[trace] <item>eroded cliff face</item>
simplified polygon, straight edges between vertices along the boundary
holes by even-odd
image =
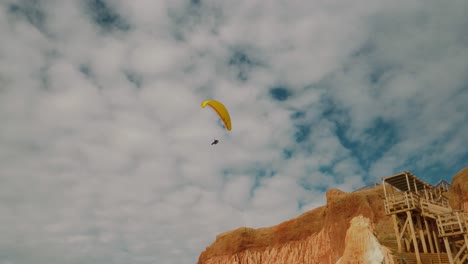
[[[460,171],[453,177],[451,185],[449,194],[450,204],[453,209],[459,210],[463,210],[468,212],[468,166]]]
[[[351,224],[346,233],[345,244],[345,248],[343,256],[336,264],[373,264],[377,263],[392,264],[394,263],[390,250],[380,244],[374,233],[374,229],[372,224],[369,219],[362,216],[358,216],[351,219]]]
[[[384,213],[384,195],[382,186],[376,188],[350,193],[334,190],[327,191],[327,201],[326,205],[307,212],[300,216],[272,227],[256,229],[246,228],[241,228],[218,235],[215,242],[204,250],[199,257],[198,264],[255,264],[259,263],[266,264],[336,264],[339,260],[341,264],[364,264],[376,262],[366,262],[370,258],[382,258],[382,263],[391,263],[392,260],[388,258],[388,251],[377,242],[395,239],[392,219]],[[468,168],[464,168],[453,178],[448,195],[451,204],[454,209],[464,209],[468,212]],[[368,252],[372,252],[375,254],[370,256]]]
[[[345,237],[352,218],[361,215],[366,218],[376,227],[375,231],[377,236],[385,235],[393,227],[389,217],[385,216],[383,205],[383,192],[382,187],[348,194],[338,190],[328,190],[327,195],[327,204],[288,221],[272,227],[257,229],[241,228],[217,236],[216,241],[200,255],[198,264],[244,263],[286,263],[290,264],[299,263],[304,264],[311,263],[335,263],[342,257],[345,247]]]

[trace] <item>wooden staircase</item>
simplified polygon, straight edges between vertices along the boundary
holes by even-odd
[[[383,246],[388,247],[386,248],[390,249],[391,253],[394,254],[398,251],[398,247],[397,240],[395,239],[386,239],[378,242]]]
[[[384,206],[386,214],[392,216],[395,232],[395,237],[387,237],[385,241],[378,241],[384,246],[390,249],[396,263],[402,264],[406,263],[425,264],[445,263],[450,264],[468,264],[468,212],[451,209],[449,199],[445,194],[450,185],[442,181],[435,186],[426,183],[406,171],[402,173],[382,178],[385,197]],[[397,244],[401,245],[401,251],[414,251],[412,252],[399,252]],[[423,252],[440,252],[444,253],[420,253]]]
[[[398,253],[398,245],[396,239],[386,239],[378,242],[392,251],[391,252],[393,256],[395,264],[417,264],[417,259],[415,253],[409,252]],[[449,259],[447,253],[440,253],[440,262],[439,257],[437,253],[420,253],[422,264],[450,264]]]
[[[426,199],[421,199],[420,205],[421,209],[422,213],[421,211],[422,216],[428,217],[433,219],[437,219],[439,215],[449,214],[452,213],[452,209],[447,205],[443,204],[445,203],[436,204]]]
[[[448,256],[446,253],[440,253],[440,260],[439,262],[439,257],[437,253],[420,253],[422,263],[425,264],[450,264]],[[406,253],[395,254],[394,259],[395,263],[404,264],[417,264],[416,254],[414,253],[410,253],[404,252]]]

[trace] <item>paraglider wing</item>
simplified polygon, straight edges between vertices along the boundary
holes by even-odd
[[[223,122],[226,129],[229,131],[231,130],[231,121],[230,116],[226,108],[223,104],[218,101],[214,100],[207,100],[202,102],[201,107],[204,108],[208,105],[209,106],[215,111]]]

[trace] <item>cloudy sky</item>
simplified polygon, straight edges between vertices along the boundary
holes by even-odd
[[[466,0],[361,0],[267,1],[245,0],[229,1],[211,0],[1,0],[0,7],[0,264],[33,263],[43,264],[66,263],[195,263],[200,252],[215,239],[216,234],[242,226],[261,227],[279,223],[325,203],[324,192],[330,188],[351,191],[389,175],[407,170],[433,185],[440,179],[450,181],[453,174],[468,164],[468,21]],[[230,110],[233,130],[229,132],[224,129],[213,110],[199,106],[204,99],[218,99]],[[216,147],[209,144],[215,137],[221,141]]]

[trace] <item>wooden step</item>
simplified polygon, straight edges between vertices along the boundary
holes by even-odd
[[[437,253],[420,253],[421,259],[422,264],[450,264],[448,256],[446,253],[440,253],[440,261],[439,263],[439,258]],[[415,253],[411,253],[405,252],[406,253],[395,254],[395,259],[396,263],[407,264],[418,264],[417,260],[416,255]]]
[[[440,253],[440,261],[439,263],[439,258],[437,253],[421,253],[421,258],[423,263],[436,264],[449,264],[449,259],[447,254],[445,253]]]
[[[379,242],[381,245],[386,247],[391,250],[392,254],[393,253],[398,251],[398,245],[397,240],[393,239],[394,240],[388,239],[386,240],[379,241]]]
[[[399,253],[401,254],[397,254],[396,258],[398,262],[396,263],[405,264],[418,264],[417,261],[416,255],[413,253]]]

